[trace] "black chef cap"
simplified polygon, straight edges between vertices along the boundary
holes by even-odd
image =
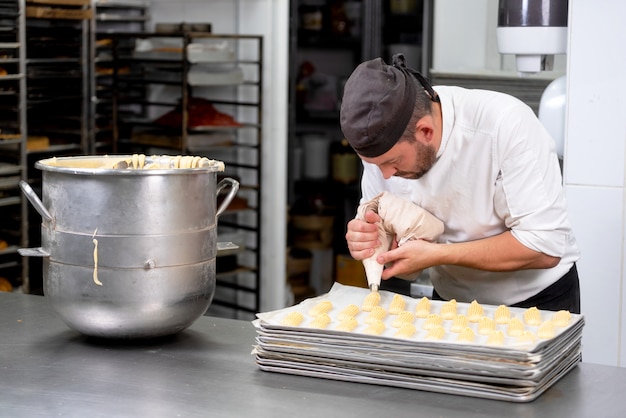
[[[340,121],[342,132],[355,151],[360,155],[370,158],[382,155],[394,146],[405,131],[413,112],[416,96],[416,87],[414,77],[421,83],[430,95],[432,100],[438,101],[438,97],[430,85],[421,74],[406,67],[404,55],[396,54],[393,58],[393,65],[386,64],[382,59],[378,58],[361,63],[352,73],[345,85],[341,108]]]

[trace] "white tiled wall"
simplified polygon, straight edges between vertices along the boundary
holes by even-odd
[[[474,0],[470,2],[463,0],[436,0],[434,4],[434,21],[433,26],[434,30],[433,45],[433,68],[440,71],[471,71],[485,68],[488,53],[487,49],[488,43],[484,41],[488,36],[488,12],[490,3],[495,3],[497,11],[497,0]],[[492,31],[495,37],[495,26]]]
[[[623,47],[626,36],[626,3],[610,0],[570,0],[570,32],[568,58],[568,88],[565,155],[565,181],[571,219],[582,253],[578,266],[581,279],[582,308],[587,324],[583,332],[583,361],[626,367],[626,316],[624,310],[626,295],[623,264],[626,259],[624,240],[626,229],[624,193],[626,133],[626,84],[623,79],[626,72],[626,58]]]
[[[581,258],[577,265],[581,282],[581,310],[585,317],[585,327],[583,333],[583,361],[588,362],[617,365],[619,354],[620,336],[619,319],[621,315],[621,261],[624,255],[623,251],[621,226],[624,209],[623,204],[624,194],[622,188],[608,187],[590,187],[570,184],[566,188],[567,198],[570,209],[570,218],[581,252]]]

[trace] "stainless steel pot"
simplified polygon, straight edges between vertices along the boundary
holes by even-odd
[[[198,168],[178,168],[134,169],[112,163],[114,157],[126,161],[130,156],[104,157],[87,156],[46,159],[37,162],[35,166],[42,171],[42,201],[25,182],[20,184],[26,195],[42,216],[42,248],[22,250],[22,255],[43,256],[44,295],[49,299],[54,309],[68,326],[86,335],[111,338],[130,338],[155,337],[176,333],[188,327],[208,309],[215,291],[215,266],[217,250],[217,219],[238,191],[239,182],[227,177],[217,184],[217,172],[223,170],[223,163],[207,164]],[[217,195],[229,186],[231,190],[217,209]],[[145,163],[151,163],[153,157],[147,157]]]

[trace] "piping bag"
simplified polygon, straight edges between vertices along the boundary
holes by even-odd
[[[388,192],[383,192],[369,201],[363,203],[358,207],[356,218],[365,221],[365,213],[370,210],[375,212],[381,217],[381,221],[377,223],[379,236],[382,245],[378,247],[373,255],[362,260],[366,274],[368,285],[371,291],[378,291],[384,266],[378,263],[376,259],[379,255],[389,250],[394,237],[398,240],[398,247],[411,240],[421,239],[433,242],[444,232],[444,223],[426,210],[406,199]]]

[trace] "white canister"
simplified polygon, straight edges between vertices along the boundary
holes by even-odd
[[[329,174],[329,157],[328,155],[330,142],[327,136],[323,134],[306,134],[302,136],[302,144],[304,152],[304,177],[311,179],[320,179],[327,178]]]

